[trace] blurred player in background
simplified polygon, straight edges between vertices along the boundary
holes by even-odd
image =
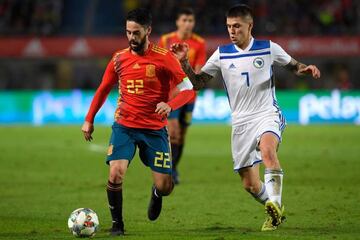
[[[188,45],[184,44],[174,44],[171,49],[180,61],[183,69],[193,83],[195,91],[201,88],[212,78],[222,75],[232,111],[232,151],[234,166],[234,170],[240,174],[245,189],[258,201],[264,205],[268,216],[262,227],[262,231],[269,231],[274,230],[284,221],[284,208],[281,201],[282,192],[283,172],[277,156],[277,150],[281,140],[281,134],[285,127],[285,120],[277,103],[275,95],[275,83],[272,69],[274,64],[284,67],[292,71],[298,76],[309,75],[315,78],[320,78],[320,72],[316,66],[303,64],[290,57],[278,44],[268,40],[260,40],[252,38],[253,18],[252,10],[246,5],[238,5],[230,8],[226,15],[226,25],[232,43],[220,46],[208,60],[198,75],[194,72],[187,58]],[[264,183],[260,180],[259,167],[260,162],[264,162],[265,168]]]
[[[109,177],[107,187],[108,201],[113,223],[111,230],[111,235],[124,235],[124,225],[122,215],[122,186],[126,172],[137,148],[142,162],[151,168],[154,182],[152,189],[150,202],[148,210],[148,219],[153,220],[157,219],[161,211],[162,203],[162,197],[170,194],[173,190],[172,167],[169,142],[166,128],[167,122],[167,117],[171,110],[175,110],[190,100],[194,95],[191,83],[182,70],[178,61],[172,53],[149,42],[149,36],[151,32],[151,14],[145,9],[136,9],[129,12],[126,19],[126,32],[130,47],[115,53],[107,67],[101,83],[96,92],[82,128],[86,140],[91,142],[94,129],[93,122],[96,114],[106,99],[113,86],[119,83],[119,99],[108,150],[106,163],[110,165]],[[176,86],[179,92],[177,96],[169,101],[169,93],[172,86]]]
[[[194,11],[190,8],[182,8],[177,13],[176,22],[177,30],[173,32],[161,36],[159,46],[169,49],[172,44],[177,43],[185,43],[189,45],[188,58],[190,64],[196,73],[200,72],[201,68],[205,63],[206,59],[206,48],[204,39],[192,32],[195,26],[195,16]],[[189,101],[189,102],[182,107],[170,113],[168,124],[168,128],[169,132],[172,151],[173,167],[173,179],[175,184],[179,184],[179,180],[177,166],[182,155],[187,129],[190,125],[192,120],[192,114],[194,107],[196,96]],[[172,98],[178,94],[177,88],[174,88],[170,94],[170,98]]]

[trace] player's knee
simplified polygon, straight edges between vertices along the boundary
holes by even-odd
[[[177,144],[178,146],[181,142],[180,141],[180,137],[178,133],[174,132],[174,133],[170,135],[170,142],[173,144]]]
[[[177,120],[170,120],[168,123],[168,129],[170,138],[170,142],[173,144],[180,144],[179,139],[180,141],[180,137],[179,122],[178,124]]]
[[[273,164],[277,162],[277,156],[276,149],[275,149],[271,146],[264,146],[260,148],[261,152],[262,160],[265,162],[263,163]]]
[[[180,139],[181,137],[179,129],[174,128],[169,132],[170,138],[170,142],[173,144],[180,144]]]
[[[110,167],[109,180],[110,182],[118,184],[122,184],[124,180],[125,174],[125,170],[120,167],[115,165]]]

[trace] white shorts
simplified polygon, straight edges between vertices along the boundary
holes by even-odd
[[[232,154],[234,166],[234,171],[238,171],[243,168],[251,167],[255,164],[262,162],[261,154],[258,146],[262,135],[267,132],[271,132],[279,138],[279,144],[281,141],[281,136],[282,132],[285,127],[285,120],[280,116],[279,118],[279,113],[273,113],[265,115],[267,116],[257,118],[247,123],[241,125],[233,126],[232,131],[232,139],[231,144],[232,150]]]

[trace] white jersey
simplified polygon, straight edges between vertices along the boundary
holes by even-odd
[[[275,112],[279,114],[279,123],[281,130],[285,127],[285,120],[282,115],[276,100],[273,73],[272,68],[273,64],[284,66],[290,62],[291,58],[279,45],[268,40],[257,40],[252,38],[248,47],[243,50],[238,47],[234,44],[219,46],[203,67],[202,71],[214,77],[221,75],[224,82],[224,86],[227,92],[232,113],[232,125],[234,126],[246,123],[256,118],[270,114]]]

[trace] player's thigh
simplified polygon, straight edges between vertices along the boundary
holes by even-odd
[[[258,128],[257,147],[258,150],[257,155],[261,154],[260,155],[266,167],[269,167],[269,162],[277,162],[277,150],[281,141],[281,137],[283,128],[284,128],[284,124],[279,120],[281,120],[278,113],[273,113],[275,114],[270,114],[261,120]]]
[[[259,143],[259,147],[260,149],[271,148],[271,149],[276,151],[279,145],[280,141],[278,136],[272,132],[270,131],[266,131],[268,132],[265,132],[261,135]]]
[[[155,172],[171,175],[172,173],[172,162],[170,152],[170,147],[168,134],[166,128],[161,128],[163,129],[143,132],[139,134],[138,140],[138,144],[140,157],[142,161],[145,165],[149,167]]]
[[[168,119],[168,135],[169,133],[171,143],[178,144],[180,137],[181,130],[180,125],[180,123],[178,119],[176,118],[170,118],[172,119]]]
[[[111,166],[110,162],[115,161],[126,160],[128,164],[130,163],[134,156],[136,149],[135,140],[132,136],[131,132],[132,130],[121,125],[117,123],[114,123],[112,127],[112,132],[109,143],[106,162]],[[116,163],[112,166],[121,166],[124,164]]]
[[[268,132],[265,132],[261,135],[260,140],[258,145],[260,150],[263,161],[277,161],[277,150],[280,142],[279,138],[275,133],[271,131],[266,131]]]

